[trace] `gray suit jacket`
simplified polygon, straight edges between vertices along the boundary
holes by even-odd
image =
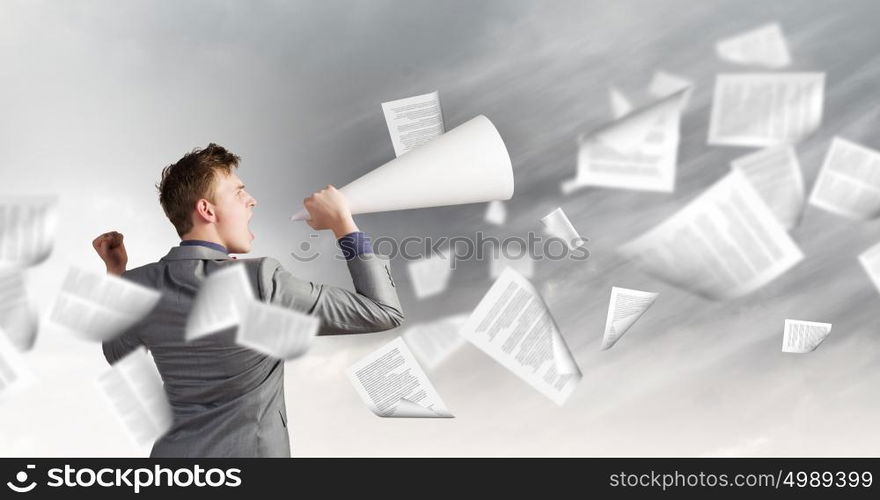
[[[284,362],[235,344],[235,327],[188,342],[184,340],[185,323],[196,293],[205,277],[227,265],[245,263],[255,296],[263,301],[318,316],[322,320],[318,335],[376,332],[398,327],[404,319],[387,259],[369,253],[347,262],[356,292],[298,279],[282,268],[277,260],[269,258],[233,260],[222,252],[201,246],[174,247],[161,261],[124,272],[123,278],[160,291],[163,297],[149,316],[118,337],[103,344],[104,355],[111,364],[141,345],[150,350],[162,379],[174,416],[174,423],[169,432],[154,444],[151,457],[290,457],[284,396]]]

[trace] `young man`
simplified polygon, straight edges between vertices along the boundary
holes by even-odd
[[[256,202],[235,173],[240,158],[214,143],[192,152],[163,170],[158,188],[161,206],[183,241],[159,261],[126,272],[127,257],[121,233],[111,232],[97,237],[92,244],[111,273],[162,292],[162,300],[146,319],[102,346],[106,358],[111,364],[141,345],[150,350],[161,375],[175,417],[172,429],[154,444],[151,457],[227,457],[231,456],[290,457],[284,396],[284,362],[235,344],[235,327],[187,342],[183,339],[186,320],[199,286],[205,277],[229,265],[245,265],[255,296],[265,302],[318,316],[322,320],[318,335],[378,332],[399,326],[404,319],[387,260],[372,253],[370,239],[356,228],[344,195],[330,185],[304,200],[312,229],[332,229],[345,255],[356,292],[298,279],[271,258],[233,259],[227,255],[249,253],[254,236],[248,227]]]

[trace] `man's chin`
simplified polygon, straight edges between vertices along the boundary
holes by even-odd
[[[227,249],[229,254],[245,254],[250,252],[252,246],[249,242],[245,244],[232,245]]]
[[[254,234],[249,229],[246,234],[240,234],[238,238],[235,238],[236,241],[227,245],[228,252],[232,254],[239,254],[250,253],[252,246],[252,242],[255,238]]]

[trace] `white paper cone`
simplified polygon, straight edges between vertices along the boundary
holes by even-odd
[[[358,214],[504,200],[510,199],[514,191],[514,181],[511,162],[503,140],[489,119],[480,115],[400,157],[393,160],[339,189],[346,195],[352,214]],[[309,215],[303,210],[293,216],[292,220],[305,220]]]

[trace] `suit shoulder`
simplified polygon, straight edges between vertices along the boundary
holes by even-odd
[[[257,257],[253,258],[237,259],[229,263],[239,263],[245,265],[250,270],[259,272],[263,272],[266,270],[273,270],[281,266],[280,262],[276,259],[271,257]]]
[[[277,270],[282,268],[281,264],[277,259],[270,257],[260,257],[256,258],[238,259],[235,261],[243,264],[254,281],[258,292],[261,298],[265,299],[272,296],[274,287],[273,278]]]
[[[131,269],[124,272],[121,277],[125,279],[139,283],[147,283],[151,282],[153,277],[159,274],[162,266],[162,262],[154,262]]]

